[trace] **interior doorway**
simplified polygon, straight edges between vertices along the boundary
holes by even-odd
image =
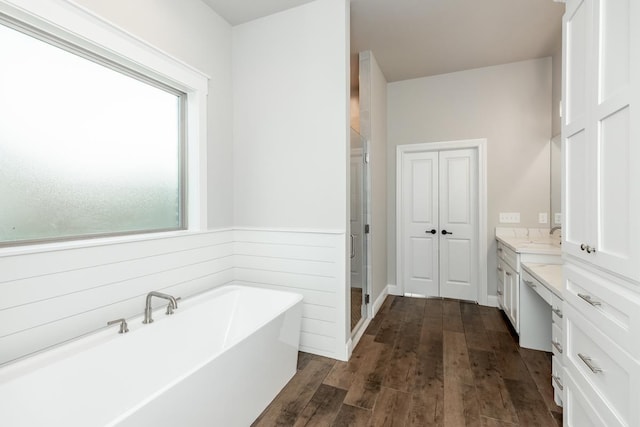
[[[422,297],[442,297],[481,302],[486,301],[486,269],[481,259],[486,260],[486,221],[483,214],[486,204],[486,192],[484,188],[484,140],[473,140],[399,146],[397,161],[397,248],[398,284],[403,295]]]

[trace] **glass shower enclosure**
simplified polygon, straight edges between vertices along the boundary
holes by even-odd
[[[351,128],[350,141],[350,260],[350,314],[352,335],[356,333],[363,324],[367,316],[368,290],[368,259],[367,255],[368,241],[368,168],[367,141],[355,130]]]

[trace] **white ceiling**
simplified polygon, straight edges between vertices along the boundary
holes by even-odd
[[[372,50],[388,81],[395,81],[549,56],[553,53],[561,36],[561,20],[565,5],[549,0],[351,0],[351,52]],[[233,25],[248,21],[306,3],[313,0],[202,0]]]

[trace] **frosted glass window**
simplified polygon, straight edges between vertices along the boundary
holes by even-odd
[[[0,24],[0,167],[0,246],[33,241],[71,239],[106,235],[184,229],[182,166],[182,122],[184,94],[138,75],[101,59],[88,59],[83,51],[63,48],[55,41],[45,41],[4,25]]]

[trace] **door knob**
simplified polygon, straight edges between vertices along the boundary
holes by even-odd
[[[442,235],[453,234],[452,232],[449,232],[444,229],[443,229],[441,233]]]
[[[425,233],[435,234],[438,232],[434,229],[429,230],[425,231]]]

